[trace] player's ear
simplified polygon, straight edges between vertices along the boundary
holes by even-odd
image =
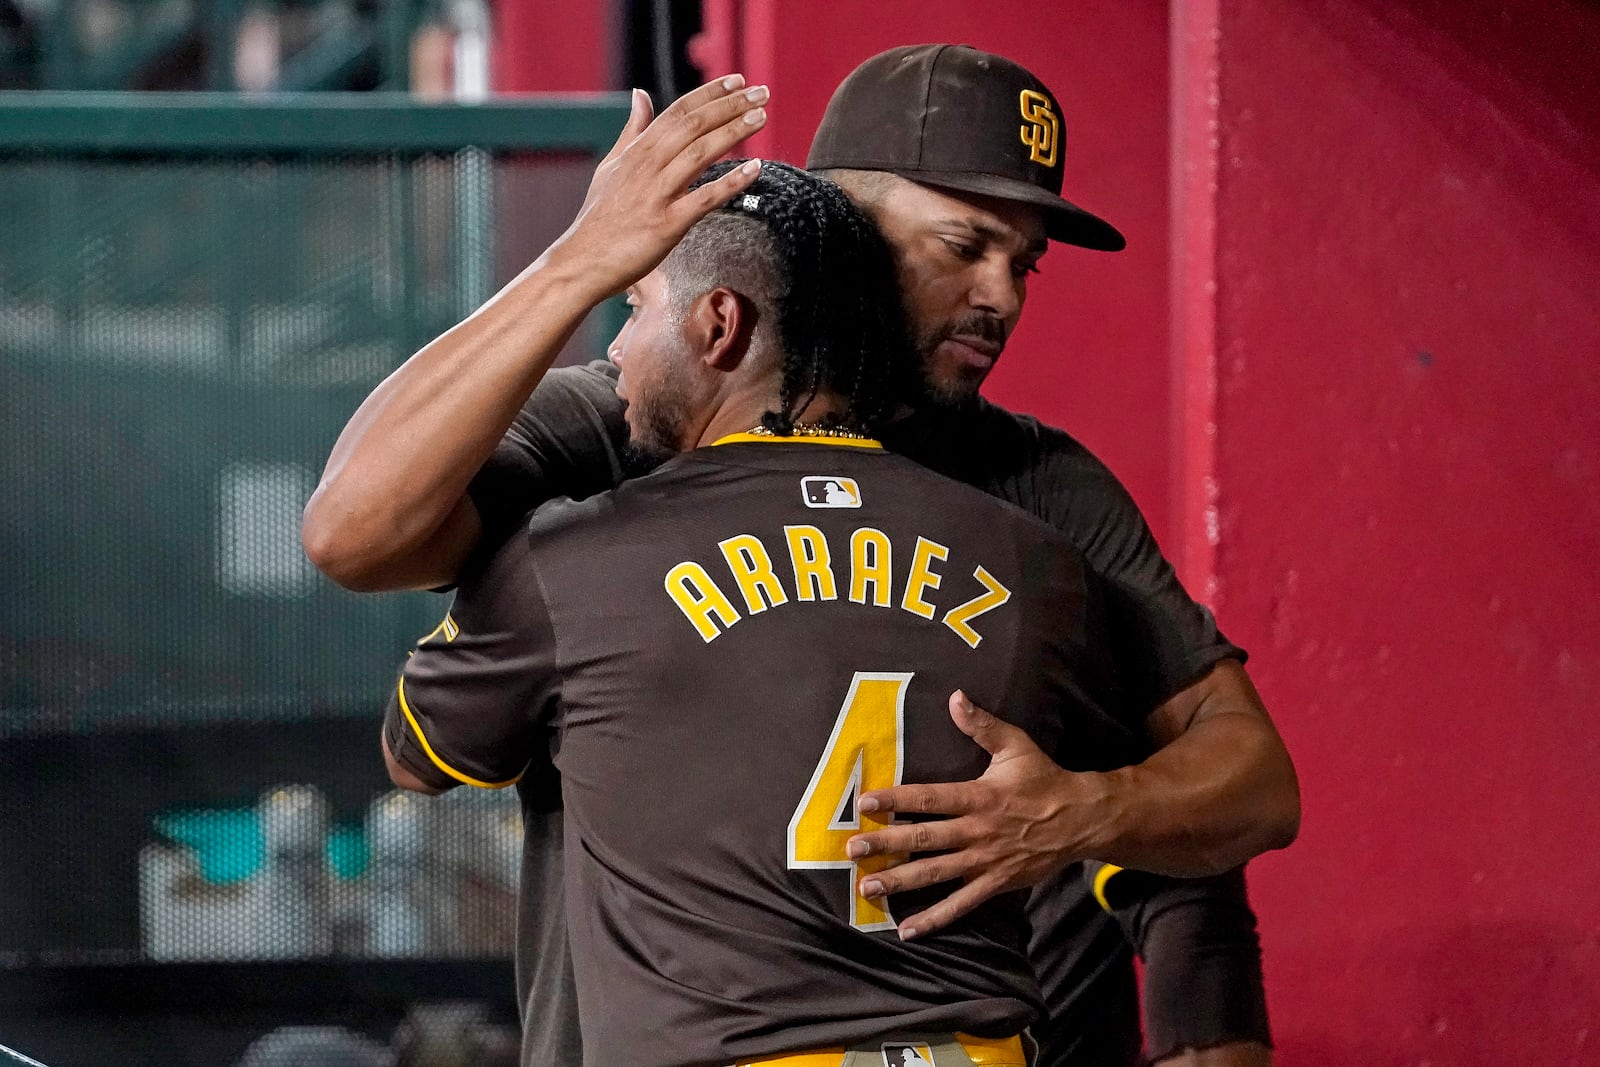
[[[719,286],[704,293],[692,303],[685,317],[685,331],[696,352],[708,367],[725,372],[737,369],[749,351],[758,313],[754,304],[741,294],[729,288]]]

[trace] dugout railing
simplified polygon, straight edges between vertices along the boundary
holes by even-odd
[[[373,1033],[419,1000],[479,998],[510,1004],[509,934],[516,853],[514,797],[464,798],[418,810],[391,802],[376,745],[378,719],[400,659],[445,609],[439,595],[359,596],[339,590],[313,570],[298,547],[298,514],[342,425],[367,391],[418,347],[473,310],[563,230],[628,112],[625,96],[440,105],[370,94],[263,97],[0,93],[0,487],[7,511],[0,539],[0,823],[0,1040],[55,1062],[229,1063],[263,1026],[340,1020]],[[621,317],[608,305],[579,330],[563,360],[597,356]],[[314,871],[285,874],[279,852],[289,827],[315,837]],[[292,878],[311,878],[313,903],[296,908]]]

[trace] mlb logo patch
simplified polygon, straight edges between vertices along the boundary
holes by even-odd
[[[885,1067],[934,1067],[933,1053],[927,1044],[883,1044],[882,1055]]]
[[[802,478],[802,494],[805,505],[810,508],[859,508],[863,505],[858,483],[853,479],[840,477],[814,476]]]

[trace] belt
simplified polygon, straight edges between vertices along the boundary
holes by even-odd
[[[929,1067],[1027,1067],[1028,1062],[1022,1038],[1018,1036],[994,1039],[962,1034],[945,1034],[929,1039],[897,1041],[890,1039],[850,1048],[833,1048],[784,1055],[758,1060],[740,1062],[734,1067],[886,1067],[900,1067],[904,1064],[918,1065],[918,1058],[895,1057],[893,1050],[902,1047],[913,1048]]]

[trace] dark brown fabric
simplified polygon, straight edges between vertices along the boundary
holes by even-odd
[[[1193,601],[1177,580],[1130,496],[1104,464],[1067,433],[984,402],[959,411],[922,411],[888,429],[884,440],[894,450],[1021,508],[1055,528],[1084,553],[1102,596],[1104,618],[1091,635],[1097,654],[1114,664],[1104,704],[1127,703],[1134,719],[1225,658],[1243,658],[1244,653],[1219,632],[1211,613]],[[1074,866],[1030,895],[1033,932],[1029,951],[1042,985],[1049,1018],[1036,1029],[1041,1039],[1040,1067],[1130,1067],[1137,1062],[1140,1037],[1130,950],[1118,925],[1098,907]],[[553,485],[608,488],[621,480],[622,407],[614,392],[615,367],[601,362],[552,372],[535,392],[473,492],[486,514],[486,543],[503,542],[529,508],[549,498]],[[565,997],[526,996],[524,1063],[530,1067],[556,1061],[543,1053],[565,1031],[568,1046],[576,1042],[574,1000],[564,954],[547,951],[548,931],[562,926],[561,916],[532,897],[524,880],[524,933],[518,943],[518,970],[525,989],[566,988]],[[1202,924],[1211,909],[1225,916],[1215,930],[1237,930],[1226,918],[1249,905],[1226,884],[1206,881],[1197,893],[1186,892],[1162,915]],[[1150,1032],[1177,1034],[1184,1045],[1225,1030],[1229,1022],[1186,1011],[1181,1001],[1152,1000],[1145,1009]],[[1240,1003],[1264,1003],[1258,974],[1203,969],[1195,979],[1236,983],[1210,995]],[[1129,731],[1126,763],[1142,759],[1149,749],[1142,735]],[[1186,974],[1181,941],[1172,940],[1163,962]],[[547,856],[544,864],[526,861],[548,881],[560,864]],[[1238,1041],[1255,1036],[1251,1028],[1231,1032]],[[1250,951],[1253,943],[1236,946],[1234,958]]]
[[[1143,988],[1146,1054],[1154,1062],[1188,1049],[1204,1049],[1245,1040],[1272,1046],[1256,918],[1248,903],[1244,871],[1239,869],[1209,878],[1175,879],[1132,870],[1118,871],[1106,880],[1103,893],[1115,919],[1147,965]],[[1101,863],[1084,865],[1085,885],[1092,885]]]
[[[551,771],[540,758],[548,726],[560,728],[557,759],[564,794],[567,913],[587,1063],[705,1064],[857,1042],[900,1031],[1014,1034],[1033,1020],[1040,1005],[1026,951],[1022,895],[999,897],[947,932],[911,942],[850,926],[851,870],[789,870],[787,831],[856,678],[863,672],[909,673],[902,716],[904,782],[976,778],[989,757],[950,723],[947,696],[959,686],[985,705],[1006,709],[1049,750],[1070,734],[1086,750],[1130,728],[1093,704],[1084,681],[1101,672],[1084,643],[1098,604],[1075,550],[1026,514],[888,453],[797,443],[749,443],[698,450],[599,498],[545,508],[478,573],[464,576],[452,613],[460,634],[426,641],[404,667],[406,702],[437,760],[475,779]],[[698,561],[736,605],[740,618],[708,643],[665,591],[664,578],[679,562]],[[765,545],[788,601],[753,613],[733,582],[719,543],[744,533]],[[890,606],[850,602],[851,536],[863,527],[883,531],[892,546]],[[833,601],[800,600],[784,534],[788,525],[812,525],[826,537],[837,587]],[[919,537],[945,547],[929,620],[901,606]],[[982,593],[978,567],[1009,589],[1011,599],[971,623],[982,638],[975,649],[942,621],[948,610]],[[854,480],[860,507],[808,507],[805,479]],[[946,885],[891,902],[902,917],[950,890]]]

